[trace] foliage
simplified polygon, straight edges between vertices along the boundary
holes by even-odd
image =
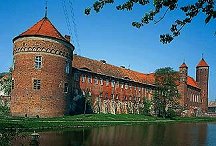
[[[4,116],[8,116],[10,112],[10,110],[8,106],[6,105],[2,105],[0,102],[0,117]]]
[[[87,88],[86,91],[85,90],[83,95],[84,101],[84,116],[88,110],[88,113],[91,113],[92,111],[92,106],[93,108],[92,103],[92,99],[90,90]]]
[[[178,0],[153,0],[153,3],[148,0],[125,0],[125,1],[121,3],[122,4],[116,6],[116,9],[121,11],[125,10],[128,11],[132,11],[135,5],[148,6],[150,6],[152,10],[149,11],[144,14],[140,21],[138,21],[132,22],[132,26],[139,28],[143,26],[152,22],[156,24],[162,20],[163,19],[164,19],[167,13],[176,10],[180,10],[185,14],[184,18],[180,19],[176,19],[176,21],[172,24],[170,29],[171,33],[165,34],[160,35],[160,41],[164,44],[170,43],[174,38],[180,35],[180,31],[188,24],[192,22],[192,21],[198,14],[203,13],[205,16],[205,22],[206,24],[210,22],[210,20],[212,20],[216,18],[216,11],[214,8],[215,5],[214,0],[194,0],[193,3],[189,1],[186,5],[179,7],[178,8],[180,1]],[[85,15],[89,15],[92,9],[96,12],[98,13],[106,4],[112,4],[116,2],[115,0],[98,0],[94,2],[94,4],[90,7],[85,9]],[[159,17],[158,19],[158,15],[162,15]]]
[[[151,109],[150,109],[152,105],[152,101],[145,98],[144,97],[143,105],[144,103],[143,113],[144,115],[149,116],[151,111]]]
[[[8,72],[7,77],[0,80],[0,90],[2,90],[3,91],[5,95],[10,95],[11,91],[12,81],[12,68],[10,68],[9,73]]]
[[[175,84],[179,81],[179,77],[176,71],[169,67],[165,67],[167,68],[161,68],[156,70],[155,72],[155,76],[156,92],[155,90],[153,97],[153,101],[156,115],[162,117],[167,117],[169,109],[173,109],[173,108],[177,107],[178,103],[177,98],[178,100],[179,95],[178,93],[177,84]],[[171,114],[168,116],[172,115],[174,114]]]

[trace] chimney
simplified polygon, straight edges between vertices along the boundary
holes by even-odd
[[[69,42],[70,42],[71,36],[67,35],[65,35],[65,39]]]
[[[100,62],[103,62],[101,63],[106,64],[106,60],[100,60]]]

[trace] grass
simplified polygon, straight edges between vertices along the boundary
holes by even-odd
[[[117,115],[107,114],[86,114],[88,115],[83,115],[67,116],[55,118],[26,118],[2,117],[0,120],[0,129],[13,130],[19,129],[24,131],[33,129],[38,130],[55,129],[64,128],[81,127],[85,127],[106,126],[114,125],[127,124],[131,124],[129,125],[136,124],[155,123],[186,122],[216,122],[216,116],[215,118],[207,117],[203,117],[197,118],[193,117],[187,118],[177,117],[171,120],[170,119],[166,119],[149,116],[140,115],[128,114],[121,114]]]

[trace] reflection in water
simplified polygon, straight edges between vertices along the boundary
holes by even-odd
[[[216,140],[214,137],[216,133],[216,123],[209,124],[207,123],[194,123],[192,124],[188,123],[182,124],[147,124],[132,126],[121,126],[101,127],[85,129],[73,129],[66,131],[41,132],[39,140],[37,144],[31,142],[31,137],[27,134],[22,134],[18,136],[15,136],[11,142],[13,146],[27,146],[31,145],[48,146],[197,146],[212,145],[216,144]]]

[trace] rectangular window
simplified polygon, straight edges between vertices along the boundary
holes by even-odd
[[[121,87],[122,88],[124,88],[124,84],[122,82]]]
[[[35,68],[37,69],[41,69],[42,65],[42,56],[36,56],[35,59]]]
[[[68,91],[68,83],[65,83],[64,86],[64,92],[67,93]]]
[[[117,81],[116,84],[115,84],[118,89],[119,86],[119,81]]]
[[[103,85],[103,79],[100,79],[100,85]]]
[[[82,82],[85,82],[85,75],[82,75]]]
[[[141,88],[139,86],[138,89],[139,93],[141,90]]]
[[[88,76],[88,83],[92,83],[92,77],[90,76]]]
[[[15,58],[13,58],[13,61],[12,70],[16,69],[15,68]]]
[[[97,86],[98,83],[98,79],[95,77],[94,81]]]
[[[106,86],[109,86],[109,80],[106,80]]]
[[[116,81],[112,80],[111,85],[111,87],[114,87],[115,86],[115,82]]]
[[[68,59],[67,58],[65,67],[65,71],[68,75],[70,72],[70,63]]]
[[[74,79],[75,81],[79,81],[79,74],[77,73],[74,74]]]
[[[34,79],[33,84],[33,89],[38,90],[40,89],[41,84],[41,80]]]
[[[14,88],[14,80],[12,80],[11,87],[13,90]]]
[[[125,84],[125,89],[128,89],[128,84]]]
[[[105,94],[105,99],[108,99],[108,93]]]

